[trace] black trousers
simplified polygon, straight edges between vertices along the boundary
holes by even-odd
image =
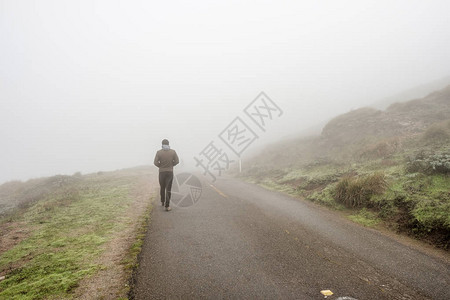
[[[171,191],[173,179],[173,172],[171,171],[165,171],[159,173],[160,193],[161,198],[161,202],[164,203],[165,207],[169,207],[171,195]]]

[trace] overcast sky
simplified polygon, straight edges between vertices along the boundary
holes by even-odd
[[[269,124],[265,133],[257,132],[259,139],[252,147],[302,130],[342,113],[425,83],[450,75],[450,1],[207,1],[80,1],[44,0],[34,1],[0,0],[0,182],[59,174],[85,173],[151,164],[163,138],[168,138],[185,165],[192,165],[194,156],[207,146],[263,90],[283,111],[283,115]]]

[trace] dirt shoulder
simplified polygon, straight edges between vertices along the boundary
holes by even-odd
[[[123,217],[129,220],[129,225],[111,240],[103,246],[103,254],[94,263],[101,266],[100,270],[92,276],[88,277],[81,281],[75,293],[76,299],[114,299],[127,298],[127,294],[129,290],[129,283],[131,275],[132,267],[129,262],[124,262],[128,259],[134,260],[137,258],[130,258],[130,249],[136,241],[138,232],[144,214],[149,213],[151,200],[154,195],[156,185],[155,176],[148,175],[142,177],[130,193],[135,200]]]

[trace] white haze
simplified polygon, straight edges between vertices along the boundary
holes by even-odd
[[[85,173],[151,164],[162,139],[167,137],[187,166],[193,165],[193,158],[231,122],[263,90],[284,110],[283,116],[270,124],[253,148],[313,126],[341,113],[372,103],[411,88],[450,75],[450,1],[158,1],[80,1],[44,0],[34,1],[0,0],[0,183],[9,180],[80,172]]]

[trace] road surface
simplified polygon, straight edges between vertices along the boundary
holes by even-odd
[[[334,294],[326,299],[450,299],[450,267],[448,256],[438,258],[428,255],[378,232],[353,223],[334,213],[310,203],[231,178],[221,178],[212,185],[204,180],[202,196],[196,205],[186,208],[176,208],[166,213],[156,199],[148,233],[145,239],[136,276],[136,282],[133,290],[135,299],[323,299],[322,290],[330,290]]]

